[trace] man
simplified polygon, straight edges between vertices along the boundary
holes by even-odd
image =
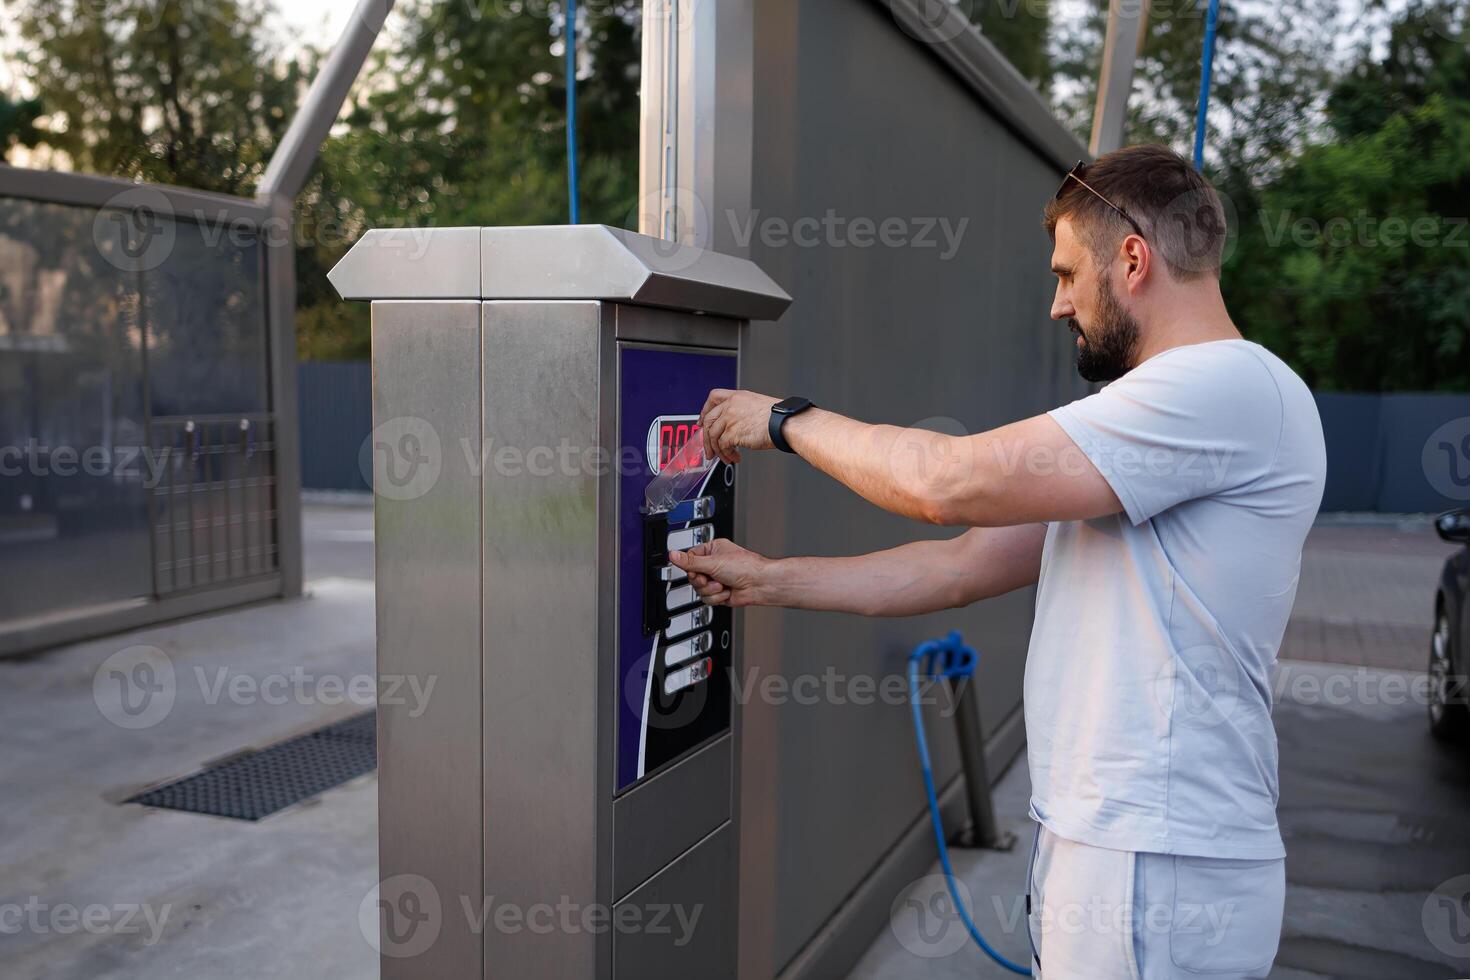
[[[1277,952],[1284,895],[1284,851],[1275,816],[1278,764],[1268,679],[1297,588],[1302,544],[1320,503],[1325,465],[1321,425],[1309,390],[1280,359],[1240,337],[1218,287],[1226,227],[1217,193],[1186,161],[1161,146],[1118,150],[1068,174],[1045,214],[1057,287],[1050,314],[1077,333],[1078,370],[1088,381],[1109,382],[1100,392],[1044,414],[967,438],[863,423],[818,408],[745,391],[714,390],[701,413],[708,453],[734,463],[747,450],[787,449],[885,509],[926,522],[969,528],[958,536],[856,557],[769,559],[722,539],[673,556],[708,604],[792,606],[876,615],[909,615],[955,607],[1038,583],[1024,691],[1033,816],[1039,826],[1030,885],[1037,972],[1049,978],[1265,977]],[[915,457],[942,464],[907,468]]]

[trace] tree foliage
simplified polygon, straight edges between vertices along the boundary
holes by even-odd
[[[235,0],[13,0],[25,74],[51,118],[41,141],[80,170],[236,194],[250,194],[288,121],[311,66],[298,60],[285,61],[270,52],[263,5]]]
[[[1470,84],[1470,53],[1444,25],[1444,6],[1413,7],[1394,24],[1385,55],[1374,57],[1366,47],[1327,98],[1327,139],[1304,148],[1261,190],[1251,211],[1241,213],[1241,239],[1225,271],[1224,286],[1245,330],[1289,360],[1315,388],[1359,391],[1470,389]]]
[[[1462,224],[1470,197],[1470,62],[1464,35],[1468,0],[1366,0],[1354,20],[1333,0],[1294,0],[1283,4],[1222,3],[1206,155],[1207,167],[1239,219],[1223,285],[1244,330],[1279,351],[1318,388],[1470,388],[1470,247]],[[324,274],[368,227],[565,222],[568,204],[562,47],[566,39],[563,0],[402,0],[297,205],[298,332],[304,357],[361,357],[368,351],[367,310],[338,301]],[[274,0],[12,0],[27,80],[37,99],[0,99],[0,153],[37,145],[84,170],[250,195],[321,57],[316,51],[285,57],[266,25]],[[628,225],[636,202],[640,6],[636,0],[606,0],[582,8],[577,30],[581,192],[584,220]],[[1082,18],[1062,18],[1049,0],[975,0],[968,12],[1082,139],[1089,134],[1108,0],[1087,0]],[[1207,0],[1154,0],[1130,102],[1129,141],[1163,142],[1186,152],[1192,142]]]

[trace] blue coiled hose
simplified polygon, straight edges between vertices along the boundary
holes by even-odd
[[[1030,976],[1031,970],[1008,959],[993,948],[979,931],[959,895],[946,843],[923,722],[920,696],[921,662],[924,662],[923,676],[931,678],[959,679],[973,676],[978,658],[974,650],[965,646],[959,631],[953,631],[944,639],[927,641],[916,648],[908,659],[908,677],[912,718],[932,825],[943,873],[950,896],[961,919],[978,947],[997,964],[1014,973]]]

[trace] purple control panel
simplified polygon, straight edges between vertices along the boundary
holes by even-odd
[[[676,461],[686,442],[699,437],[698,414],[711,388],[735,388],[738,369],[734,353],[627,345],[619,347],[619,429],[618,618],[617,792],[621,792],[729,729],[731,721],[732,614],[728,608],[703,605],[682,574],[667,563],[667,552],[715,538],[732,536],[735,473],[728,465],[717,463],[667,513],[645,513],[645,490],[659,470]]]

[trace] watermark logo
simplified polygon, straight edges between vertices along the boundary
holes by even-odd
[[[155,188],[138,186],[114,195],[98,210],[93,222],[93,239],[100,255],[112,266],[126,273],[142,273],[158,269],[172,254],[178,236],[173,210],[166,196]]]
[[[427,494],[436,484],[442,471],[443,455],[440,438],[433,426],[422,418],[404,416],[390,419],[375,427],[364,442],[359,453],[359,465],[363,476],[375,493],[390,500],[403,501],[415,499]]]
[[[1442,496],[1459,501],[1470,500],[1470,417],[1461,417],[1447,422],[1437,428],[1426,440],[1421,455],[1422,469],[1431,487]]]
[[[411,958],[428,950],[437,940],[443,924],[443,907],[438,891],[428,879],[416,874],[399,874],[379,882],[364,897],[359,906],[358,921],[362,934],[372,948],[383,955],[395,958]]]
[[[704,201],[688,187],[673,187],[666,192],[657,190],[643,196],[627,216],[627,226],[641,229],[653,229],[652,233],[628,238],[626,242],[635,255],[653,269],[668,274],[685,271],[697,263],[708,249],[711,226],[709,211]]]
[[[945,416],[934,416],[919,420],[899,431],[888,452],[888,467],[890,474],[899,485],[912,487],[928,501],[938,501],[948,497],[950,488],[966,485],[973,471],[975,461],[973,448],[965,439],[970,433],[957,419]]]
[[[73,935],[79,933],[95,936],[142,936],[141,945],[151,947],[159,942],[173,907],[171,903],[158,906],[134,903],[122,903],[107,905],[96,903],[80,906],[70,903],[47,903],[37,896],[29,896],[25,902],[0,903],[0,935],[13,935],[25,932],[37,935]]]
[[[1229,194],[1199,189],[1180,195],[1169,202],[1156,222],[1157,247],[1164,249],[1166,259],[1172,264],[1190,274],[1213,272],[1233,255],[1239,239],[1239,213]]]
[[[890,11],[899,27],[907,34],[917,40],[926,43],[946,43],[953,40],[971,28],[976,10],[975,0],[889,0]]]
[[[123,729],[138,730],[156,726],[169,716],[181,692],[187,693],[191,701],[212,708],[222,704],[240,706],[263,705],[274,707],[289,705],[337,707],[343,705],[404,707],[409,718],[419,718],[427,711],[438,680],[438,675],[374,674],[345,675],[330,673],[314,673],[299,665],[288,670],[258,675],[234,671],[225,665],[212,668],[196,666],[180,675],[165,652],[153,646],[135,646],[115,653],[100,665],[93,677],[94,701],[104,718]],[[198,698],[192,696],[197,686]]]
[[[171,659],[158,647],[139,645],[127,648],[111,655],[99,666],[93,677],[93,698],[98,710],[105,719],[118,727],[129,730],[139,730],[149,728],[163,721],[171,712],[177,692],[175,672]]]
[[[1156,674],[1153,689],[1154,699],[1164,716],[1170,718],[1173,725],[1193,729],[1209,729],[1229,720],[1239,708],[1241,693],[1241,668],[1232,654],[1217,646],[1206,644],[1187,648],[1168,658]]]
[[[901,945],[913,955],[924,958],[951,957],[971,941],[943,875],[930,875],[920,879],[894,902],[890,910],[890,928]],[[966,908],[974,908],[972,897],[965,883],[955,879],[955,889]]]
[[[1441,883],[1426,899],[1421,912],[1421,922],[1426,936],[1435,948],[1447,956],[1458,958],[1470,958],[1470,875],[1460,875]]]

